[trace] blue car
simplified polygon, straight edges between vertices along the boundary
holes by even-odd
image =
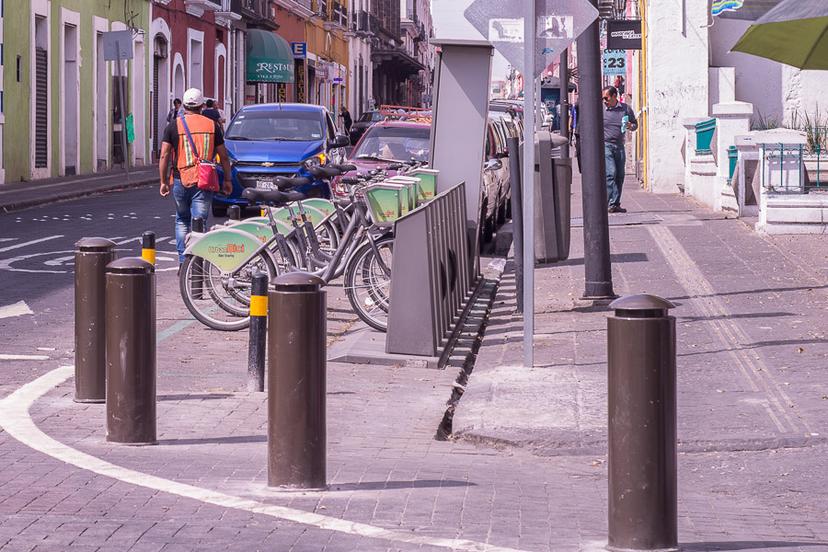
[[[233,193],[229,196],[215,194],[213,201],[213,215],[223,216],[230,205],[248,206],[249,202],[240,195],[245,188],[276,189],[274,181],[277,176],[303,176],[313,179],[307,171],[309,167],[331,163],[341,163],[344,159],[345,147],[349,145],[348,136],[337,134],[334,121],[327,109],[321,106],[304,104],[259,104],[246,106],[236,113],[225,131],[225,143],[232,169]],[[316,180],[298,190],[313,197],[330,197],[330,190],[327,182]]]

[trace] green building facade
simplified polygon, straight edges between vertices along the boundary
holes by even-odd
[[[131,165],[141,165],[152,161],[148,135],[151,44],[147,42],[151,9],[150,0],[16,0],[12,3],[6,0],[3,12],[3,166],[7,182],[76,174],[89,174],[121,165],[123,158],[120,146],[121,115],[118,106],[118,86],[116,62],[105,60],[104,32],[130,29],[132,35],[133,59],[121,64],[123,73],[128,73],[123,86],[128,113],[134,114],[135,140],[128,148]]]

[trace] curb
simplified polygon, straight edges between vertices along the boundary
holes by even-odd
[[[129,182],[119,182],[90,189],[82,190],[73,190],[62,192],[56,192],[52,195],[29,199],[24,199],[3,204],[0,204],[0,213],[5,214],[47,204],[76,199],[105,193],[113,191],[119,191],[147,186],[158,181],[157,176],[143,178]]]

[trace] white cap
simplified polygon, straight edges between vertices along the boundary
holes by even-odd
[[[204,98],[201,90],[197,88],[191,88],[184,92],[183,101],[183,105],[189,108],[193,108],[201,106],[204,104]]]

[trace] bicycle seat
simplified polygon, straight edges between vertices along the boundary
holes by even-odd
[[[246,188],[242,193],[242,197],[253,202],[261,202],[276,206],[280,206],[295,201],[300,201],[306,199],[307,195],[302,193],[293,191],[287,192],[276,190],[261,190],[253,188]]]
[[[288,191],[294,188],[306,185],[311,183],[311,180],[305,177],[276,177],[275,182],[276,186],[282,191]]]
[[[307,169],[310,174],[316,178],[330,178],[335,177],[340,175],[344,172],[336,168],[320,167],[314,167]]]

